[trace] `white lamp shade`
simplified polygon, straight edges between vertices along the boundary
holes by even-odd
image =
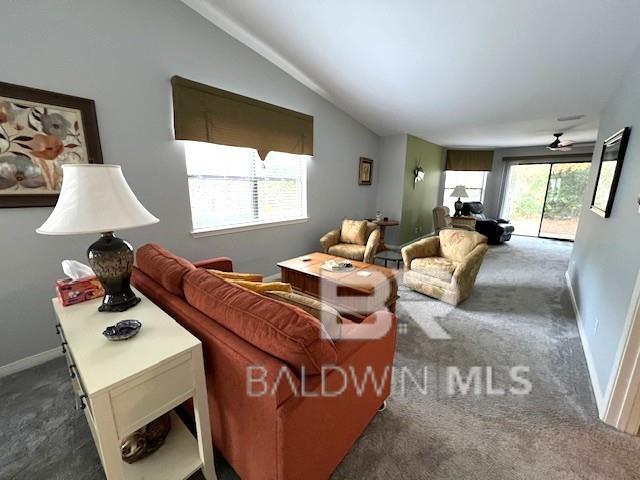
[[[469,196],[464,185],[457,185],[454,189],[450,196],[451,197],[466,198]]]
[[[72,165],[63,165],[63,181],[59,198],[54,210],[42,226],[35,231],[40,234],[63,235],[96,233],[117,231],[157,223],[159,220],[145,209],[127,184],[119,165],[108,165],[90,164]]]

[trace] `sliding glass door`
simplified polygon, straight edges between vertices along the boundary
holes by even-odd
[[[550,168],[550,164],[522,164],[510,166],[509,177],[502,217],[509,219],[515,228],[515,235],[538,236],[542,219]]]
[[[557,163],[552,165],[549,180],[539,236],[543,237],[570,240],[574,239],[578,227],[579,217],[582,206],[583,196],[589,176],[591,162],[581,162],[577,163]]]
[[[514,234],[568,240],[573,240],[577,229],[584,191],[589,176],[590,162],[539,163],[515,164],[510,166],[502,217],[510,219],[515,228]]]

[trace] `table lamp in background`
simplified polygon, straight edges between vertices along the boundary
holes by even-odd
[[[457,185],[454,189],[450,196],[451,197],[458,197],[458,200],[454,203],[455,211],[454,217],[461,216],[461,212],[463,204],[460,198],[468,198],[468,194],[464,185]]]
[[[131,291],[130,282],[134,258],[133,248],[129,243],[115,236],[114,231],[150,225],[159,222],[157,218],[150,214],[138,200],[126,182],[119,165],[83,164],[63,165],[63,181],[58,201],[52,213],[42,226],[35,231],[40,234],[57,235],[66,235],[100,233],[101,237],[89,247],[87,253],[90,265],[105,290],[105,295],[98,311],[113,312],[124,311],[138,304],[141,300]]]

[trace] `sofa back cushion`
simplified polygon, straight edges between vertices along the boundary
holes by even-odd
[[[336,364],[337,358],[336,348],[324,329],[320,321],[298,308],[281,303],[226,281],[201,268],[184,275],[184,291],[187,301],[194,307],[256,347],[285,362],[298,371],[304,369],[304,373],[320,373],[322,365]]]
[[[149,243],[139,248],[136,253],[136,264],[139,269],[170,292],[184,298],[183,289],[183,278],[187,273],[195,270],[196,268],[191,262],[170,252],[157,244]]]
[[[487,237],[479,233],[475,232],[457,229],[446,229],[439,232],[441,256],[457,262],[462,262],[467,255],[477,246],[481,244],[487,243]]]
[[[367,225],[366,219],[361,221],[357,220],[344,219],[342,223],[340,234],[340,242],[343,243],[359,245],[365,245],[366,241]]]

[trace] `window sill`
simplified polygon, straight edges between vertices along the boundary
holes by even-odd
[[[303,223],[307,222],[309,219],[307,216],[302,218],[265,223],[240,225],[231,227],[226,227],[213,229],[201,229],[192,231],[190,235],[194,238],[199,238],[213,236],[223,235],[241,232],[282,226]]]

